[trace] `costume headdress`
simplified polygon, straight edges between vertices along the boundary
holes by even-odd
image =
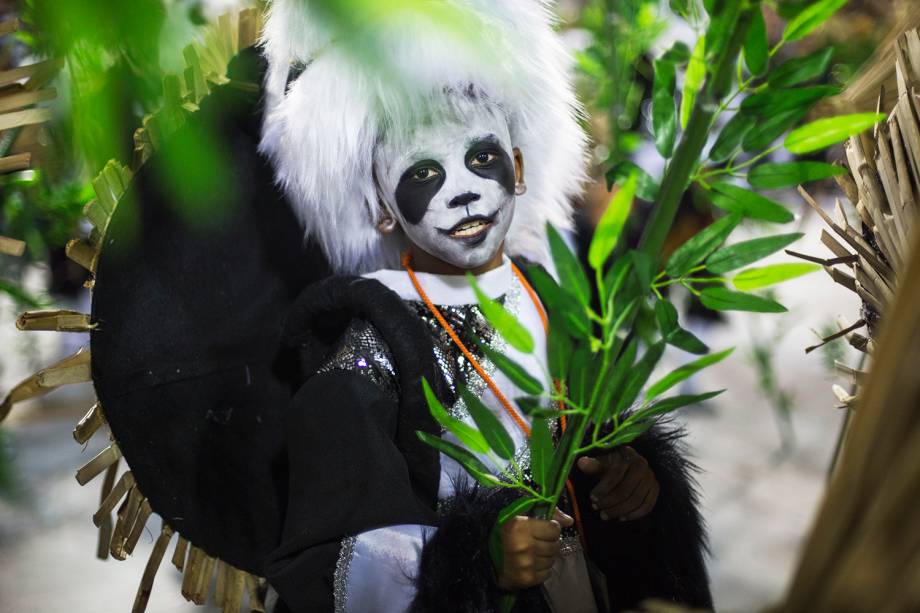
[[[553,28],[554,19],[545,0],[447,0],[419,3],[419,12],[372,15],[345,31],[334,16],[310,0],[276,0],[272,5],[262,40],[268,62],[264,127],[260,148],[272,158],[278,177],[311,239],[317,240],[336,271],[356,273],[398,264],[398,245],[380,235],[375,226],[379,213],[372,169],[374,146],[384,130],[406,130],[421,116],[468,91],[502,111],[507,119],[513,145],[523,150],[528,190],[520,199],[506,244],[509,253],[543,261],[546,221],[565,228],[570,222],[570,200],[578,191],[583,178],[585,137],[578,121],[580,111],[567,75],[568,55]],[[372,57],[362,51],[372,47]]]

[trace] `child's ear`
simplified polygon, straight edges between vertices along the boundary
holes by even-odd
[[[514,147],[513,150],[515,177],[515,195],[520,196],[526,193],[527,187],[524,178],[524,162],[522,153],[518,147]]]
[[[515,176],[516,183],[520,184],[524,184],[524,163],[522,151],[517,147],[513,147],[513,153]]]

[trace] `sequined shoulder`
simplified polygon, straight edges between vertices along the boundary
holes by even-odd
[[[376,327],[364,320],[355,319],[348,326],[333,349],[327,356],[317,373],[341,370],[356,373],[367,377],[395,399],[398,395],[398,379],[396,367],[389,346]]]

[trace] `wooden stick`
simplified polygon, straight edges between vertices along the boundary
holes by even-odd
[[[263,593],[263,580],[247,572],[246,577],[246,583],[248,587],[249,595],[249,608],[252,613],[265,613],[265,606],[262,595]]]
[[[93,516],[93,523],[98,527],[110,516],[115,507],[128,492],[135,487],[135,480],[131,471],[126,471],[111,490],[104,498],[99,508]]]
[[[84,366],[87,377],[89,372],[90,352],[80,348],[78,352],[36,373],[14,386],[0,405],[0,423],[4,420],[10,411],[13,405],[24,400],[44,395],[53,389],[55,380],[55,373],[61,370],[66,371],[70,368]]]
[[[143,613],[146,609],[152,590],[156,575],[161,564],[166,550],[173,535],[173,530],[164,522],[161,529],[161,532],[154,546],[147,563],[142,577],[132,609],[132,613]]]
[[[93,245],[82,239],[73,239],[68,242],[65,248],[65,252],[69,259],[80,265],[89,272],[95,272],[96,263],[98,258],[99,252]]]
[[[76,479],[79,484],[83,486],[121,458],[121,452],[116,443],[112,443],[101,451],[91,460],[79,469],[76,474]]]
[[[46,61],[24,66],[21,66],[0,72],[0,87],[4,87],[33,76],[49,66],[61,66],[62,62],[55,60]]]
[[[29,169],[31,165],[31,152],[25,152],[0,158],[0,174],[3,174],[25,170]]]
[[[90,331],[94,327],[90,322],[90,315],[69,310],[44,310],[42,311],[30,311],[20,314],[16,321],[16,326],[19,330],[30,331],[86,332]]]
[[[188,545],[188,541],[180,535],[176,545],[172,559],[172,563],[180,572],[184,571],[187,555]]]
[[[905,147],[902,140],[900,125],[896,115],[892,115],[890,119],[891,125],[892,146],[895,160],[895,167],[897,175],[897,180],[902,208],[901,215],[911,215],[916,214],[917,208],[917,202],[913,190],[913,185],[907,163]]]
[[[105,424],[105,420],[101,406],[97,401],[80,420],[75,427],[73,431],[73,438],[79,444],[85,444],[100,427]]]
[[[809,347],[805,349],[805,353],[807,354],[823,346],[832,341],[842,337],[853,331],[866,325],[865,319],[861,319],[852,325],[827,337],[822,338],[822,342],[820,344]]]
[[[20,26],[20,22],[17,17],[13,17],[0,21],[0,36],[2,36],[18,31]]]
[[[136,486],[129,491],[126,499],[122,504],[117,514],[117,517],[110,546],[110,553],[114,559],[124,561],[127,557],[126,545],[129,533],[135,524],[142,505],[146,499]]]
[[[128,556],[132,554],[152,512],[152,508],[148,499],[145,498],[142,502],[135,518],[133,526],[128,534],[124,547],[124,550]]]
[[[99,559],[104,560],[108,558],[109,548],[113,527],[110,513],[101,517],[98,526],[97,549],[96,554]],[[117,473],[119,462],[115,461],[107,470],[100,493],[100,505],[102,505],[113,490]]]
[[[40,387],[45,388],[55,388],[67,385],[87,382],[91,381],[91,370],[89,362],[78,364],[51,368],[40,371],[37,376],[37,382]]]
[[[52,113],[50,109],[40,108],[37,108],[0,114],[0,131],[7,130],[12,128],[43,123],[47,122],[51,119]]]
[[[245,573],[238,569],[232,568],[230,574],[227,593],[223,605],[222,613],[238,613],[241,608],[245,585]]]
[[[9,256],[19,257],[23,255],[27,244],[23,241],[2,236],[0,236],[0,254],[11,255]]]
[[[206,604],[209,595],[211,580],[213,576],[216,559],[204,553],[204,555],[201,566],[201,570],[198,574],[196,584],[192,593],[192,600],[195,604],[200,605]]]
[[[855,293],[857,292],[856,285],[856,279],[840,270],[830,267],[825,267],[825,270],[834,281]]]
[[[181,593],[186,600],[193,601],[204,561],[207,556],[202,550],[192,545],[189,549],[188,557],[186,561],[181,589]]]
[[[0,95],[0,113],[4,113],[29,106],[41,102],[53,99],[58,95],[55,88],[47,88],[42,90],[32,91],[25,91],[5,96]]]

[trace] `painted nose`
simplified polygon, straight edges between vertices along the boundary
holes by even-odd
[[[471,203],[480,199],[481,195],[472,192],[468,192],[457,196],[448,202],[448,208],[455,208],[467,206]]]

